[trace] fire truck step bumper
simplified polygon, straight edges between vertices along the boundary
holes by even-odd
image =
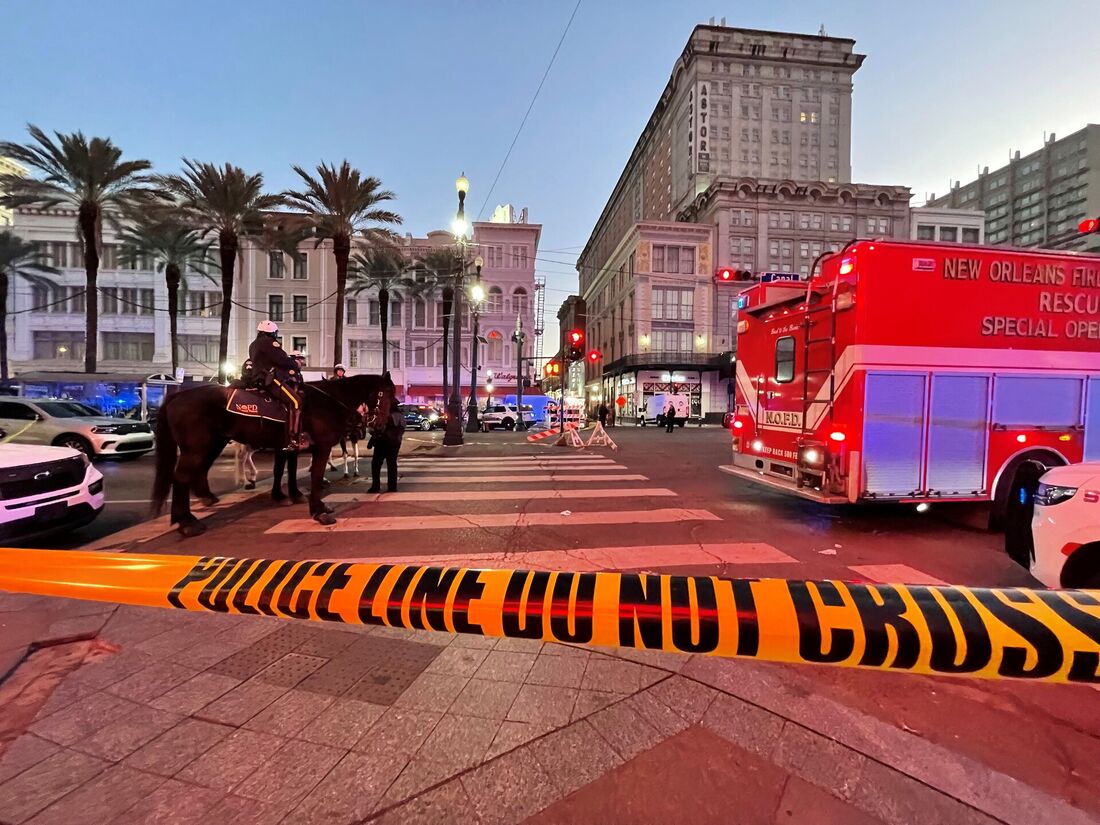
[[[806,499],[825,504],[848,504],[848,499],[842,496],[832,495],[806,488],[799,488],[794,483],[762,474],[756,471],[732,465],[720,465],[718,469],[724,473],[751,481],[786,493],[793,494]]]

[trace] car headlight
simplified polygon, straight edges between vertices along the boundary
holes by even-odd
[[[439,418],[438,414],[433,413],[428,416],[428,420],[433,422],[438,420]]]
[[[1077,488],[1040,483],[1035,494],[1035,503],[1045,506],[1051,506],[1062,502],[1072,498],[1077,491]]]
[[[91,432],[97,434],[109,434],[116,433],[120,427],[113,425],[104,425],[102,426],[94,426],[91,428]]]

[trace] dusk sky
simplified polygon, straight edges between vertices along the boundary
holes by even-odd
[[[318,2],[191,0],[187,3],[34,1],[4,3],[4,81],[0,101],[0,137],[21,141],[28,121],[44,128],[110,136],[132,157],[150,158],[161,172],[177,169],[181,155],[260,170],[273,191],[296,183],[290,165],[346,158],[396,191],[406,230],[417,234],[448,225],[455,208],[454,180],[463,170],[471,181],[470,206],[478,213],[572,10],[575,2]],[[1001,166],[1012,148],[1029,152],[1041,146],[1044,131],[1065,135],[1100,119],[1100,19],[1094,0],[890,3],[862,1],[730,3],[583,0],[552,71],[482,217],[501,201],[529,207],[531,220],[544,224],[538,270],[549,279],[548,317],[577,284],[572,262],[583,246],[694,25],[724,15],[731,26],[816,33],[823,24],[830,35],[854,38],[868,58],[854,80],[853,178],[861,182],[909,185],[916,205],[955,178],[971,179],[980,165]]]

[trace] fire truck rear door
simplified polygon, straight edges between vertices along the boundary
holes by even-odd
[[[933,375],[930,409],[928,460],[926,486],[929,491],[945,495],[968,495],[977,493],[984,488],[986,453],[988,442],[989,392],[989,376],[948,374]]]
[[[907,496],[920,488],[924,425],[924,410],[927,379],[926,374],[867,372],[866,380],[863,445],[865,492],[883,496]]]

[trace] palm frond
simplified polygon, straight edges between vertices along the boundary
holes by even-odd
[[[3,229],[0,233],[0,273],[7,277],[22,276],[35,283],[44,282],[52,286],[54,282],[41,276],[61,274],[58,269],[49,264],[45,247],[41,242],[28,241],[9,231]]]

